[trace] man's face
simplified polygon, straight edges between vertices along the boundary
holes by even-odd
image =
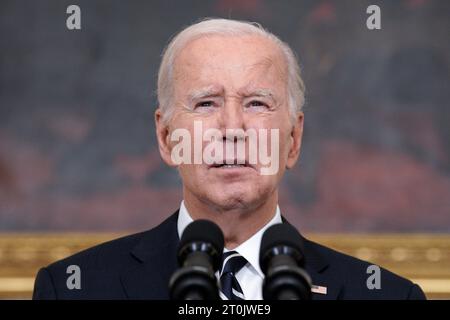
[[[221,210],[246,209],[257,208],[277,191],[278,184],[286,168],[292,167],[298,158],[303,124],[303,114],[299,114],[293,122],[288,110],[287,79],[287,68],[280,49],[269,40],[258,36],[232,37],[224,36],[211,36],[200,38],[189,43],[180,53],[175,60],[173,75],[174,97],[173,114],[167,126],[162,123],[159,109],[156,115],[158,136],[162,158],[170,165],[174,165],[170,154],[178,142],[169,140],[172,132],[180,128],[187,129],[192,139],[192,157],[194,157],[194,122],[201,123],[203,132],[210,128],[218,129],[226,137],[226,129],[241,129],[245,132],[250,129],[258,133],[262,129],[266,129],[268,140],[258,139],[258,148],[264,143],[267,149],[267,155],[274,155],[273,147],[277,148],[279,153],[278,162],[278,168],[273,174],[261,175],[261,168],[269,166],[262,164],[259,155],[257,163],[249,163],[249,139],[244,137],[245,149],[245,165],[231,166],[207,165],[202,157],[202,164],[182,164],[178,166],[183,182],[185,196],[193,196],[198,200]],[[279,144],[271,142],[271,129],[278,129]],[[209,141],[201,141],[202,151],[207,147]],[[230,156],[224,147],[224,159],[230,160]],[[238,143],[239,139],[228,141],[231,145]],[[232,160],[236,160],[237,149],[234,147],[234,156]]]

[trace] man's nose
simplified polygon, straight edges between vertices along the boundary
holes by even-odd
[[[231,129],[245,129],[245,123],[243,111],[242,107],[239,102],[233,101],[228,101],[224,106],[221,111],[220,118],[220,125],[222,130]]]

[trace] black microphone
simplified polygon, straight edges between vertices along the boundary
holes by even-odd
[[[261,243],[260,254],[260,266],[265,276],[263,284],[263,296],[264,300],[311,300],[311,278],[303,268],[305,261],[303,253],[303,239],[295,228],[288,224],[284,223],[274,225],[268,228],[263,235]]]
[[[170,298],[176,300],[219,300],[218,283],[215,273],[218,269],[220,265],[224,246],[224,237],[220,228],[213,222],[206,220],[195,220],[187,226],[182,235],[178,249],[177,257],[180,268],[173,274],[169,282]]]

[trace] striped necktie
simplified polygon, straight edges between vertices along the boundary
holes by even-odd
[[[244,267],[247,262],[245,258],[235,251],[230,251],[223,254],[222,261],[222,266],[220,274],[221,290],[224,296],[230,300],[245,300],[242,289],[237,280],[235,275]]]

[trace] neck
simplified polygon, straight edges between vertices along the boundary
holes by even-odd
[[[224,208],[201,200],[186,190],[184,190],[184,202],[187,209],[191,216],[194,220],[201,219],[206,219],[212,221],[218,225],[224,234],[225,242],[225,247],[230,250],[234,249],[253,235],[271,220],[275,214],[278,201],[278,194],[275,190],[270,196],[266,198],[264,202],[254,206],[250,205],[245,208]]]

